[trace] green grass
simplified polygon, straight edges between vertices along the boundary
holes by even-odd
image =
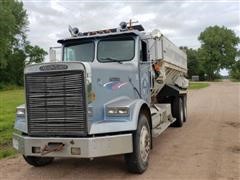
[[[6,84],[0,83],[0,91],[13,90],[23,89],[23,87],[21,86],[10,84]]]
[[[8,90],[0,91],[0,159],[9,156],[16,154],[16,152],[12,147],[12,137],[13,129],[15,118],[16,107],[24,103],[24,93],[23,89],[16,89],[14,90]]]
[[[190,86],[189,89],[200,89],[205,88],[209,86],[209,83],[199,82],[190,82]]]
[[[229,79],[233,82],[240,82],[240,80],[238,79]]]

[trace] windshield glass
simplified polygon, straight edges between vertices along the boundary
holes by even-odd
[[[105,62],[124,61],[128,61],[133,59],[134,57],[135,52],[134,49],[135,49],[134,40],[132,37],[129,37],[125,38],[114,38],[102,40],[99,41],[98,46],[98,52],[97,57],[100,62]]]
[[[92,41],[90,42],[84,42],[77,44],[68,45],[64,47],[64,61],[75,61],[92,62],[94,59],[94,42]]]

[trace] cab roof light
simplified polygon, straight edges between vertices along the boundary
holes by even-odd
[[[139,24],[140,25],[133,25],[134,23],[138,23],[138,21],[135,21],[135,22],[130,19],[131,20],[127,23],[128,22],[121,22],[119,26],[121,27],[117,28],[107,29],[95,31],[84,32],[80,32],[78,28],[76,27],[71,27],[70,24],[68,29],[72,37],[86,36],[90,36],[98,34],[102,34],[113,33],[121,31],[136,30],[140,31],[144,31],[144,30],[143,26]]]

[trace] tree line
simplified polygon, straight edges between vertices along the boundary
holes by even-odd
[[[188,77],[190,78],[194,75],[198,75],[201,80],[213,80],[217,79],[221,77],[220,72],[221,69],[227,69],[231,78],[235,79],[240,80],[240,52],[237,47],[239,45],[240,41],[239,37],[232,30],[227,28],[223,26],[222,27],[216,26],[211,26],[206,28],[203,32],[201,32],[198,38],[201,44],[201,48],[195,49],[184,47],[179,47],[187,53],[188,61]]]
[[[26,64],[41,62],[43,61],[45,56],[48,53],[38,46],[32,45],[27,39],[26,32],[28,31],[27,26],[28,28],[28,17],[26,11],[23,6],[23,2],[18,1],[14,0],[8,0],[6,1],[0,1],[0,89],[7,85],[11,84],[18,85],[23,85],[23,71]]]

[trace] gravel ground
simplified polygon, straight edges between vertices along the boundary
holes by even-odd
[[[209,87],[204,89],[190,91],[188,98],[188,119],[183,128],[169,128],[159,137],[153,140],[154,149],[151,151],[149,168],[144,174],[140,175],[129,174],[126,170],[122,156],[117,156],[102,158],[98,158],[91,161],[86,159],[57,159],[49,166],[38,168],[32,167],[27,164],[20,155],[15,158],[8,158],[0,161],[0,179],[85,179],[164,179],[162,180],[171,179],[212,179],[240,179],[240,83],[219,82],[217,83],[211,83]]]

